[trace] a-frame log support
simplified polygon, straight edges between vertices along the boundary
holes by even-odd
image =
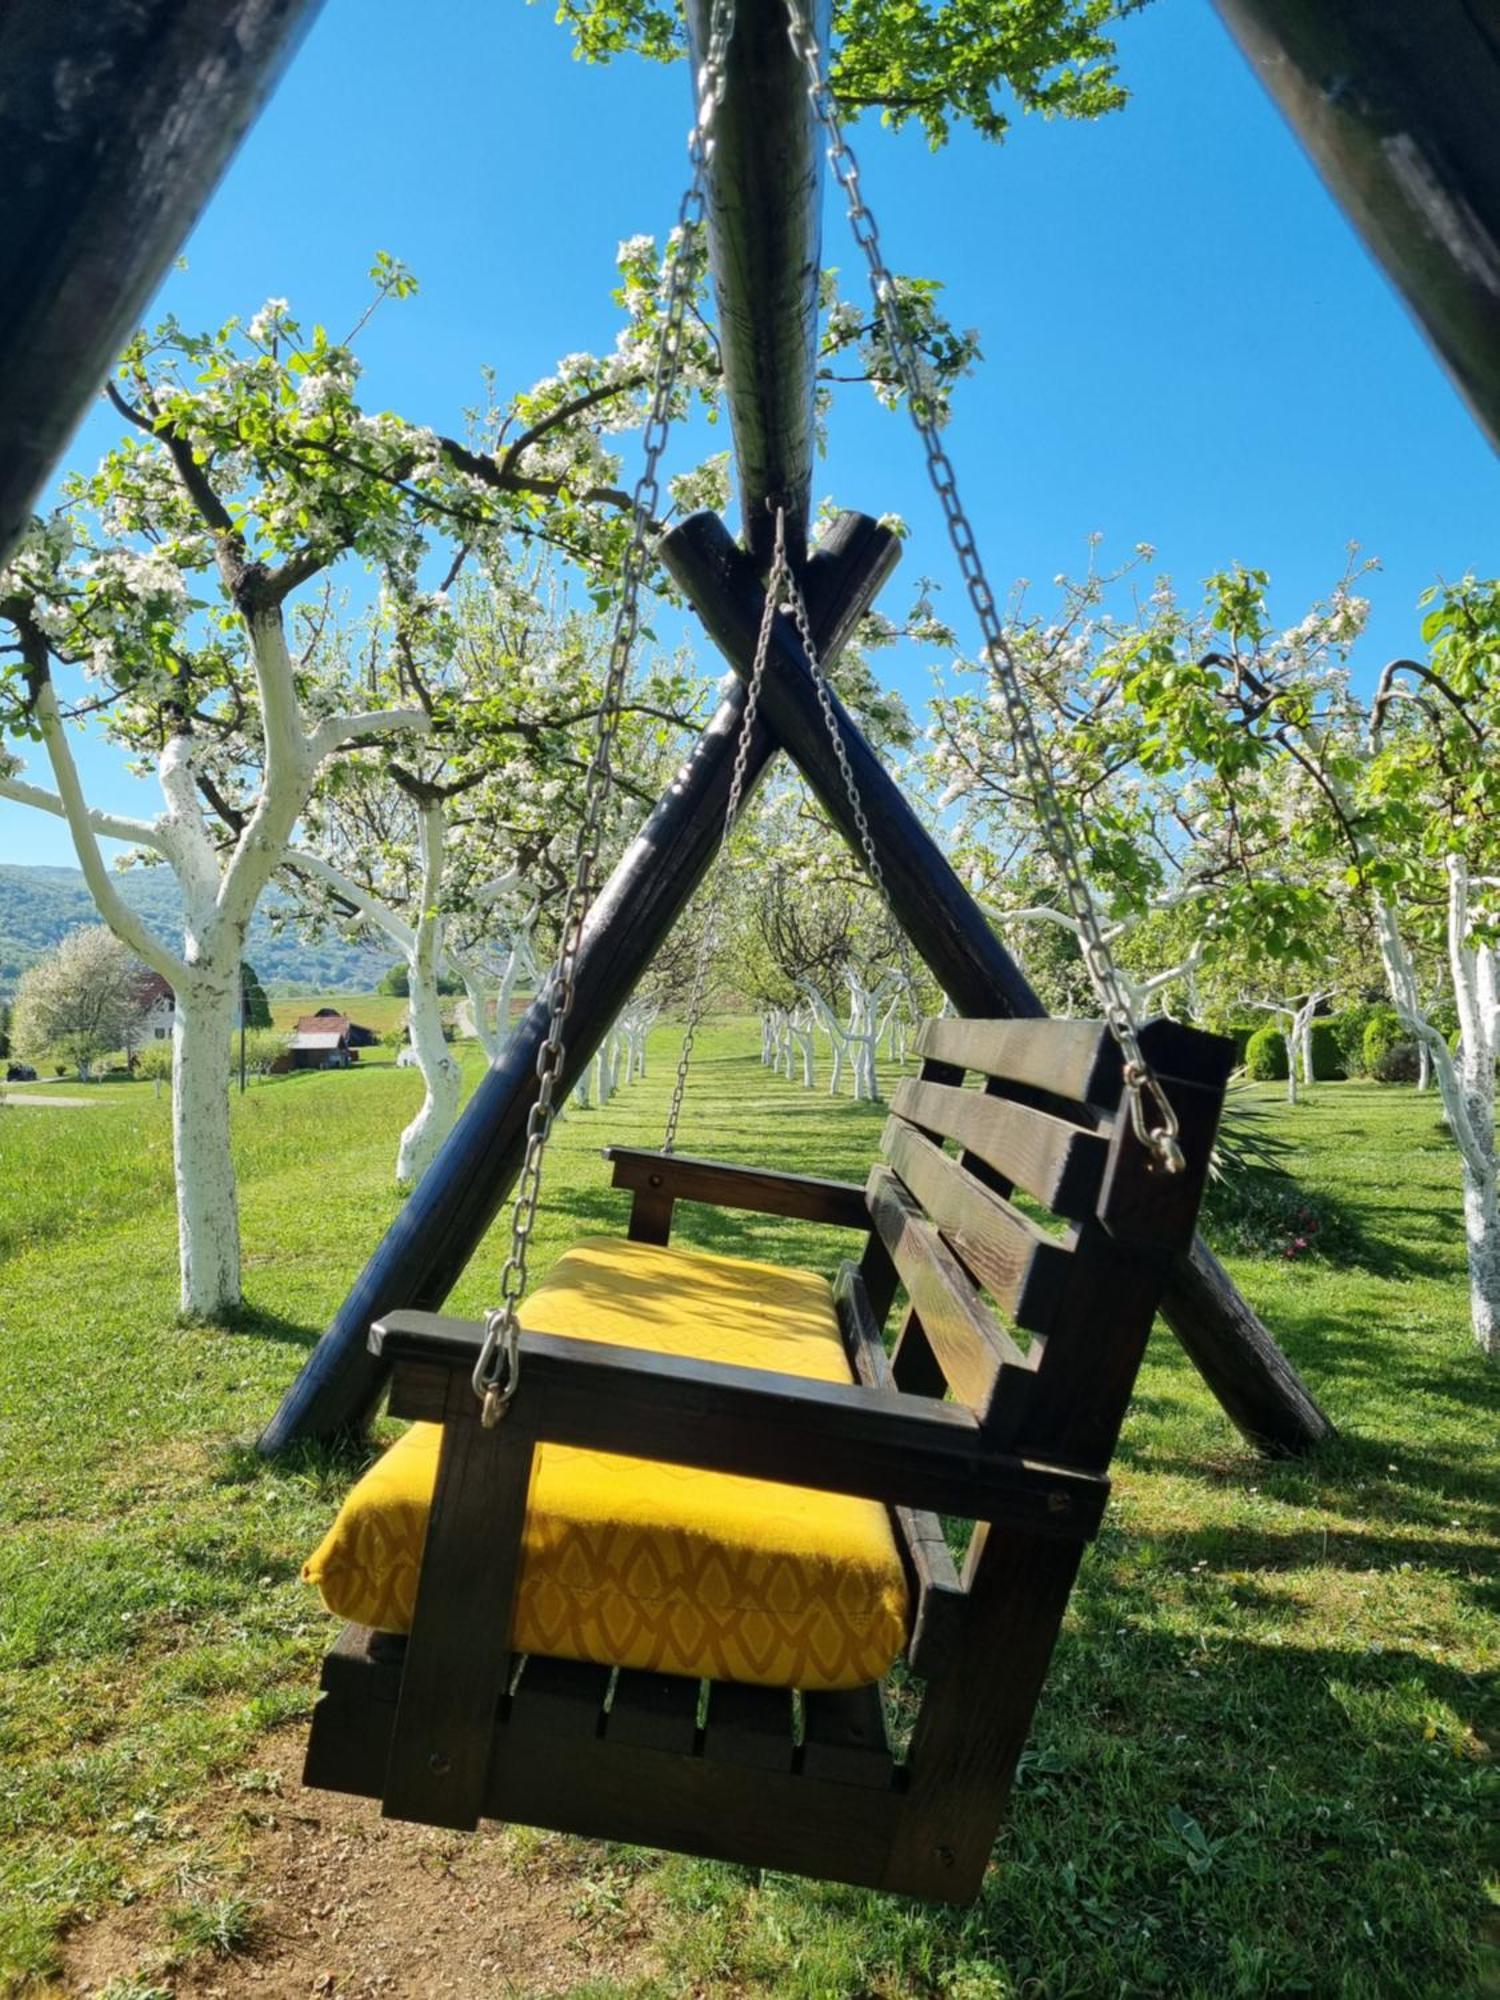
[[[507,1043],[295,1380],[259,1443],[263,1453],[358,1430],[372,1417],[385,1386],[386,1365],[367,1350],[371,1322],[403,1307],[432,1310],[440,1307],[489,1227],[520,1170],[528,1116],[538,1090],[536,1059],[548,1029],[549,1009],[539,996]],[[590,911],[577,963],[575,1004],[569,1018],[562,1081],[564,1093],[577,1080],[709,867],[719,847],[745,696],[738,687],[723,702],[685,764],[615,869]],[[846,513],[832,527],[808,565],[808,606],[819,641],[837,654],[899,558],[896,536],[867,517]],[[747,755],[747,783],[752,791],[776,747],[763,721],[756,727]]]
[[[784,0],[740,0],[710,174],[707,223],[749,555],[742,555],[712,516],[682,526],[663,551],[741,676],[751,660],[771,502],[785,505],[793,544],[804,536],[813,451],[813,391],[822,149],[798,70],[788,58]],[[359,1428],[373,1412],[383,1387],[383,1365],[365,1347],[371,1321],[404,1307],[437,1308],[483,1237],[518,1172],[547,1010],[538,1002],[519,1026],[307,1363],[261,1441],[263,1451]],[[706,871],[721,837],[741,691],[726,703],[594,906],[585,935],[562,1082],[575,1079]],[[940,983],[966,1013],[1034,1015],[1044,1010],[851,719],[843,717],[845,739],[899,916]],[[1234,1422],[1258,1443],[1279,1452],[1304,1452],[1331,1428],[1249,1308],[1211,1259],[1184,1265],[1174,1297],[1174,1325]],[[894,540],[864,516],[844,516],[805,569],[804,588],[820,653],[830,664],[895,561]],[[834,784],[807,666],[793,634],[778,629],[749,769],[758,778],[778,741],[795,757],[839,826],[848,818],[842,787]],[[709,0],[686,0],[689,30],[700,52]],[[814,23],[826,43],[828,0],[819,0]]]
[[[835,695],[835,710],[895,916],[960,1014],[1039,1016],[1046,1011],[895,781]],[[1333,1427],[1226,1272],[1199,1239],[1175,1272],[1160,1310],[1238,1429],[1255,1445],[1281,1455],[1301,1455],[1333,1434]],[[752,668],[764,597],[753,560],[736,544],[718,517],[704,513],[692,517],[663,540],[662,556],[735,672],[745,679]],[[863,865],[861,841],[803,651],[789,619],[776,622],[761,694],[761,710],[777,739],[803,772],[827,814]]]

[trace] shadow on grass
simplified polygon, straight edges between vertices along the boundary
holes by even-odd
[[[216,1317],[215,1324],[231,1334],[293,1345],[306,1349],[315,1345],[321,1330],[304,1322],[293,1320],[268,1308],[245,1302],[236,1308],[222,1312]]]
[[[1249,1168],[1207,1189],[1201,1219],[1202,1233],[1218,1255],[1283,1258],[1302,1262],[1309,1271],[1359,1270],[1383,1278],[1452,1278],[1454,1267],[1452,1252],[1429,1206],[1397,1199],[1351,1203],[1323,1186],[1311,1188],[1286,1171]]]
[[[1400,1644],[1354,1646],[1302,1641],[1286,1628],[1297,1607],[1250,1582],[1230,1585],[1237,1605],[1254,1616],[1263,1614],[1278,1630],[1264,1639],[1213,1632],[1200,1635],[1197,1645],[1212,1661],[1212,1671],[1189,1676],[1199,1687],[1182,1686],[1184,1636],[1158,1628],[1161,1586],[1150,1565],[1122,1576],[1118,1569],[1074,1593],[1068,1643],[1084,1652],[1081,1664],[1089,1675],[1105,1671],[1121,1640],[1127,1641],[1132,1673],[1125,1679],[1106,1672],[1111,1703],[1127,1714],[1137,1714],[1143,1737],[1149,1737],[1164,1719],[1149,1677],[1159,1673],[1173,1677],[1175,1698],[1213,1708],[1219,1700],[1214,1683],[1234,1685],[1235,1701],[1216,1710],[1216,1729],[1230,1726],[1236,1714],[1258,1732],[1274,1725],[1278,1710],[1297,1709],[1303,1730],[1333,1679],[1381,1690],[1413,1683],[1432,1699],[1450,1705],[1471,1725],[1495,1717],[1495,1689],[1488,1677]],[[1316,1731],[1301,1744],[1308,1764],[1321,1774],[1334,1747]],[[1290,1731],[1279,1747],[1288,1760],[1296,1760],[1299,1732]],[[1404,1738],[1399,1747],[1409,1755],[1411,1745]]]

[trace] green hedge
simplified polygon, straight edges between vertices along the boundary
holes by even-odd
[[[1394,1009],[1389,1007],[1378,1007],[1370,1010],[1364,1029],[1361,1046],[1362,1068],[1365,1074],[1379,1079],[1382,1067],[1391,1050],[1406,1039]]]
[[[1236,1053],[1236,1063],[1243,1064],[1246,1060],[1248,1045],[1253,1036],[1260,1031],[1260,1022],[1251,1022],[1232,1025],[1216,1030],[1234,1041]]]
[[[1286,1081],[1288,1074],[1288,1062],[1285,1039],[1277,1027],[1267,1026],[1258,1029],[1249,1037],[1245,1054],[1245,1066],[1248,1076],[1254,1081]]]
[[[1343,1080],[1349,1075],[1349,1068],[1337,1020],[1330,1017],[1315,1019],[1311,1028],[1311,1050],[1314,1081]]]

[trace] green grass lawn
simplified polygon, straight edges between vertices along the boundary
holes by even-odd
[[[1496,1387],[1468,1336],[1454,1158],[1429,1099],[1366,1085],[1326,1085],[1295,1111],[1258,1091],[1276,1130],[1294,1142],[1299,1193],[1217,1229],[1235,1272],[1343,1431],[1314,1464],[1266,1465],[1242,1448],[1168,1334],[1155,1339],[1124,1438],[1108,1526],[1088,1556],[983,1898],[966,1914],[699,1862],[611,1856],[583,1842],[558,1844],[583,1885],[615,1866],[652,1897],[651,1969],[590,1995],[776,1994],[1064,2000],[1064,1996],[1460,1996],[1484,1989],[1485,1842],[1492,1825],[1497,1516]],[[421,1088],[413,1073],[374,1068],[257,1083],[234,1107],[249,1304],[233,1329],[177,1325],[168,1112],[148,1086],[104,1087],[97,1107],[0,1112],[0,1991],[52,1979],[72,1923],[137,1899],[158,1943],[159,1993],[256,1897],[252,1848],[198,1824],[203,1789],[231,1777],[253,1794],[269,1737],[304,1720],[331,1625],[297,1576],[352,1473],[347,1461],[262,1465],[248,1446],[399,1204],[390,1180],[397,1132]],[[704,1034],[682,1149],[861,1178],[884,1114],[770,1079],[743,1024]],[[657,1140],[673,1063],[666,1031],[653,1040],[651,1078],[560,1127],[536,1269],[577,1233],[623,1222],[598,1146]],[[682,1238],[828,1267],[834,1235],[767,1218],[722,1218],[683,1209]],[[454,1296],[459,1310],[481,1308],[495,1287],[501,1248],[492,1237]],[[151,1990],[121,1964],[116,1998]]]

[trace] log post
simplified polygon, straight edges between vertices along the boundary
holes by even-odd
[[[272,1454],[302,1440],[327,1439],[360,1429],[375,1411],[389,1368],[366,1344],[371,1322],[401,1308],[439,1308],[483,1237],[520,1170],[527,1119],[538,1089],[536,1063],[550,1011],[540,995],[511,1036],[304,1366],[259,1441],[262,1453]],[[737,687],[708,724],[690,758],[602,889],[589,915],[577,964],[575,1004],[568,1025],[561,1095],[574,1083],[699,884],[719,848],[745,694]],[[837,521],[808,565],[809,610],[821,640],[833,654],[839,650],[899,558],[897,538],[868,517],[847,513]],[[760,722],[748,746],[747,789],[752,790],[775,751],[774,739]]]
[[[1344,0],[1338,5],[1297,0],[1215,0],[1218,11],[1354,226],[1392,280],[1492,443],[1500,447],[1500,97],[1500,20],[1493,6],[1459,0]]]
[[[7,0],[0,12],[0,345],[0,563],[7,559],[49,472],[264,99],[322,0],[91,0],[79,7],[52,0]]]
[[[961,1014],[1039,1016],[1043,1006],[893,779],[835,695],[835,712],[896,918]],[[1333,1435],[1334,1430],[1262,1323],[1200,1240],[1179,1262],[1161,1309],[1233,1423],[1257,1448],[1279,1455],[1301,1455]],[[763,594],[753,560],[740,549],[716,515],[696,514],[665,538],[660,553],[737,675],[747,678],[753,665]],[[862,866],[861,841],[804,653],[790,620],[778,618],[762,686],[761,711],[780,744],[799,767]]]
[[[814,379],[817,347],[823,145],[789,35],[783,0],[738,7],[726,70],[731,82],[716,113],[707,194],[707,225],[726,398],[734,438],[744,541],[763,571],[769,565],[775,533],[768,498],[785,508],[788,551],[799,570],[805,555],[814,452]],[[686,9],[695,70],[701,65],[711,0],[689,0]],[[827,47],[830,0],[805,0],[820,44]]]

